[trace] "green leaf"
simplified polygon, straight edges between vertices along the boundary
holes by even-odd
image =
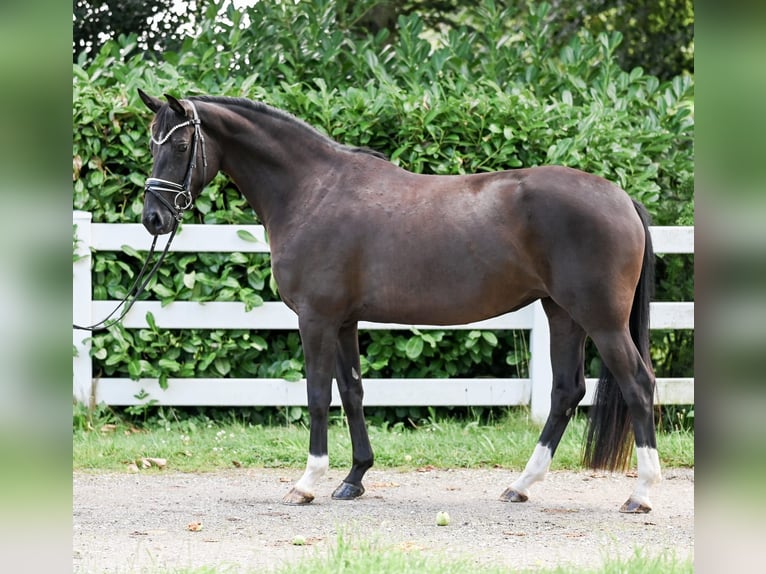
[[[103,184],[104,180],[104,176],[103,172],[97,170],[89,172],[88,180],[89,184],[93,186],[99,186]]]
[[[139,380],[141,373],[141,367],[140,362],[136,360],[132,360],[127,365],[128,369],[129,377],[134,380]]]
[[[151,289],[161,297],[166,298],[172,298],[176,295],[173,291],[164,285],[158,283]]]
[[[238,252],[232,252],[229,257],[231,262],[237,264],[246,264],[249,262],[248,258],[245,254]]]
[[[212,204],[209,198],[203,195],[200,195],[195,202],[195,208],[204,214],[208,214],[212,209]]]
[[[125,253],[131,256],[135,257],[139,259],[143,259],[141,255],[137,250],[130,246],[126,244],[125,244],[121,246],[121,250]]]
[[[382,358],[384,359],[379,359],[369,363],[370,368],[371,368],[375,371],[379,371],[388,366],[389,362],[389,358]]]
[[[498,345],[498,340],[495,334],[491,332],[487,331],[482,331],[482,336],[486,342],[490,344],[493,348],[494,347]]]
[[[222,358],[217,358],[213,363],[215,369],[219,374],[223,376],[227,375],[230,371],[231,365],[228,359]]]
[[[421,354],[423,350],[424,345],[423,340],[419,337],[415,336],[410,338],[407,342],[405,349],[406,356],[411,360],[417,359]]]
[[[177,361],[163,358],[158,361],[159,367],[168,371],[175,372],[180,369],[180,365]]]
[[[262,337],[258,335],[253,335],[250,339],[250,346],[260,351],[266,350],[268,348],[268,344],[266,340]]]
[[[252,242],[258,242],[258,239],[254,236],[248,231],[244,229],[239,229],[241,230],[237,230],[237,236],[241,239],[245,241]]]
[[[245,304],[245,311],[248,312],[254,309],[263,305],[263,299],[259,295],[253,294],[249,289],[247,293],[241,292],[241,298]]]
[[[125,357],[119,354],[111,354],[106,360],[104,364],[107,366],[112,366],[117,364],[122,363],[125,358]]]
[[[303,415],[303,410],[301,407],[293,406],[288,409],[288,416],[291,422],[295,422],[300,420]]]
[[[215,352],[210,352],[203,356],[200,360],[198,369],[201,371],[205,371],[215,359]]]
[[[422,333],[418,335],[421,337],[424,342],[429,344],[431,348],[435,348],[436,346],[436,339],[434,335],[426,332],[427,333]]]

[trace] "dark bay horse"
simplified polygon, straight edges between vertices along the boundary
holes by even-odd
[[[353,445],[352,469],[331,496],[350,500],[363,494],[362,478],[374,461],[366,428],[357,331],[358,321],[445,325],[470,323],[513,311],[540,298],[550,324],[553,381],[550,414],[523,474],[501,494],[501,501],[526,502],[532,484],[544,478],[566,426],[585,393],[583,346],[589,335],[605,364],[591,412],[583,460],[589,468],[624,469],[632,452],[632,438],[637,448],[638,480],[621,512],[649,512],[649,488],[661,479],[653,416],[654,376],[649,357],[648,317],[654,258],[645,209],[615,185],[599,177],[565,167],[549,166],[463,176],[421,176],[397,167],[373,151],[341,145],[286,112],[250,100],[208,96],[162,101],[139,90],[140,98],[156,114],[152,126],[153,176],[147,180],[142,223],[152,235],[170,233],[201,190],[220,170],[232,179],[262,221],[270,239],[273,273],[284,301],[297,315],[305,359],[311,443],[305,472],[282,500],[290,505],[312,502],[316,483],[328,469],[328,415],[333,377],[337,382]]]

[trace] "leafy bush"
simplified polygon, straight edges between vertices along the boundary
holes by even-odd
[[[553,54],[547,4],[533,5],[526,11],[486,3],[476,7],[487,25],[483,31],[450,30],[442,35],[426,29],[417,14],[399,18],[395,42],[384,29],[376,35],[358,36],[351,25],[373,2],[340,3],[328,1],[263,3],[238,11],[228,3],[212,1],[196,26],[200,36],[186,39],[178,52],[169,52],[159,61],[137,51],[134,37],[107,43],[89,64],[73,65],[73,208],[91,211],[95,222],[139,222],[143,183],[152,166],[147,142],[150,115],[135,93],[139,87],[152,94],[245,96],[291,112],[343,143],[372,147],[387,154],[395,164],[416,172],[439,174],[467,173],[555,163],[579,168],[613,180],[646,205],[658,225],[693,224],[693,79],[683,75],[664,83],[638,69],[621,70],[614,55],[622,35],[579,33],[561,50]],[[94,370],[107,375],[136,377],[201,376],[268,376],[294,378],[303,369],[297,334],[213,330],[173,332],[114,329],[93,339]],[[440,332],[363,333],[363,369],[366,376],[525,376],[527,354],[524,333]],[[162,300],[244,300],[250,307],[276,298],[267,255],[223,254],[171,254],[146,296]],[[206,188],[184,222],[257,223],[257,217],[233,185],[220,175]],[[94,292],[97,299],[120,298],[141,263],[135,253],[94,253]],[[660,376],[687,376],[692,355],[693,332],[652,333]],[[657,297],[662,300],[692,300],[692,257],[661,258]],[[498,23],[512,16],[521,23],[512,36]]]

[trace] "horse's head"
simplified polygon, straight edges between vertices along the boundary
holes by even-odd
[[[156,114],[151,126],[151,150],[154,162],[151,177],[147,179],[142,221],[146,229],[154,236],[169,233],[181,219],[184,211],[188,209],[204,187],[216,173],[208,167],[204,136],[195,104],[189,100],[179,100],[166,94],[167,103],[148,95],[139,89],[139,95],[148,108]]]

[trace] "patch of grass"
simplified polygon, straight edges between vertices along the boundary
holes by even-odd
[[[479,571],[485,574],[505,574],[511,571],[508,567],[497,565],[477,564],[467,559],[461,560],[448,559],[416,551],[404,551],[367,541],[349,542],[339,535],[337,545],[327,553],[318,553],[299,561],[270,570],[270,574],[356,574],[360,572],[371,572],[377,574],[468,574]],[[516,569],[512,571],[519,574],[691,574],[694,570],[692,561],[679,559],[674,556],[665,554],[652,556],[637,548],[632,557],[625,559],[606,559],[600,567],[559,566],[551,568]],[[253,574],[252,570],[227,569],[221,570],[205,567],[192,569],[160,570],[155,574]]]
[[[73,431],[73,468],[84,470],[124,470],[127,464],[145,457],[165,458],[171,470],[202,472],[231,468],[235,466],[257,467],[303,468],[308,447],[308,430],[305,425],[252,425],[233,416],[223,420],[200,417],[179,419],[165,418],[138,428],[108,413],[76,426]],[[370,426],[369,430],[378,468],[412,469],[427,465],[443,468],[473,468],[497,466],[514,470],[522,470],[539,437],[540,428],[530,420],[526,409],[510,409],[504,416],[489,422],[443,419],[425,421],[415,429],[402,424]],[[690,467],[694,465],[694,434],[689,430],[658,434],[658,446],[663,466]],[[554,458],[551,469],[579,470],[585,419],[579,416],[571,422]],[[329,430],[330,463],[333,468],[347,468],[351,461],[351,444],[346,423],[337,415]]]
[[[301,574],[308,572],[315,574],[354,574],[358,572],[373,572],[377,574],[399,574],[406,573],[429,574],[464,574],[479,571],[485,574],[508,573],[510,568],[498,565],[477,564],[467,559],[461,560],[448,559],[417,552],[406,552],[366,541],[350,544],[339,535],[336,547],[329,551],[327,556],[314,556],[298,562],[285,565],[273,571],[273,574]],[[638,548],[629,559],[607,559],[601,567],[589,568],[562,566],[552,568],[512,570],[517,573],[556,574],[683,574],[694,572],[692,560],[683,560],[667,555],[650,556]]]

